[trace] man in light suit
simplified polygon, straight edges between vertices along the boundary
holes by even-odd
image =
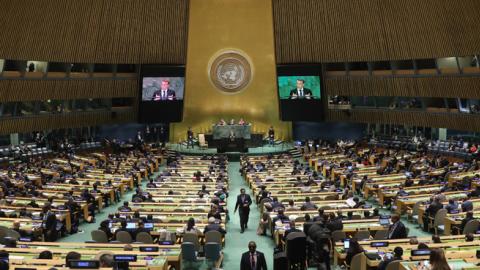
[[[237,201],[235,207],[234,214],[238,209],[239,211],[241,229],[241,233],[243,233],[246,228],[248,228],[247,224],[248,224],[249,213],[250,211],[250,206],[252,203],[251,197],[247,194],[245,194],[245,189],[243,188],[240,190],[241,194],[237,196]]]
[[[153,93],[152,100],[155,101],[161,101],[172,100],[176,100],[176,95],[174,90],[170,89],[169,88],[169,81],[167,80],[162,80],[161,85],[161,89],[158,90]]]
[[[304,87],[304,80],[302,79],[297,79],[296,84],[296,89],[292,89],[290,92],[290,99],[311,99],[313,98],[311,89],[305,88]]]
[[[267,270],[267,266],[264,254],[262,252],[256,251],[256,244],[254,241],[250,241],[248,245],[249,249],[249,251],[242,254],[242,256],[240,266],[240,270]]]

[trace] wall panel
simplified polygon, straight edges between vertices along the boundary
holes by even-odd
[[[64,114],[53,114],[28,117],[4,119],[0,119],[0,134],[4,134],[28,132],[42,130],[58,129],[67,128],[71,128],[109,124],[132,122],[136,120],[136,115],[133,109],[124,109],[126,110],[117,111],[114,115],[109,111],[85,112]]]
[[[185,64],[186,51],[188,12],[189,0],[123,0],[119,1],[105,0],[77,0],[73,1],[57,0],[25,0],[21,1],[0,1],[0,58],[10,59],[89,63],[166,63]]]
[[[480,1],[476,0],[453,1],[449,0],[365,0],[361,1],[341,0],[273,0],[276,49],[277,63],[308,63],[350,61],[371,61],[393,59],[416,59],[471,55],[480,53],[480,35],[478,35]]]
[[[390,77],[344,77],[330,78],[326,80],[326,90],[329,95],[362,96],[395,96],[418,97],[439,97],[480,98],[480,93],[479,89],[480,81],[480,77],[459,77],[461,76],[443,77],[421,77],[417,78],[409,77],[398,77],[394,78]]]
[[[327,121],[336,122],[350,122],[369,123],[400,124],[414,126],[419,126],[454,129],[457,130],[480,131],[480,115],[465,114],[416,112],[400,111],[376,110],[352,110],[348,111],[336,110],[328,110]]]
[[[135,79],[107,80],[30,80],[0,80],[0,102],[21,101],[37,100],[58,99],[99,98],[126,97],[134,97],[138,96],[138,82],[136,78]]]

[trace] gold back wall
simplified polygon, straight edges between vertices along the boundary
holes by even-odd
[[[186,76],[186,90],[185,94],[183,122],[171,125],[170,134],[171,140],[177,142],[186,138],[186,130],[190,125],[195,133],[210,133],[211,125],[223,118],[227,121],[232,118],[237,120],[241,117],[252,124],[252,133],[265,133],[272,124],[275,128],[277,138],[290,139],[291,129],[290,123],[279,121],[279,108],[276,81],[276,71],[273,29],[272,7],[271,0],[191,0],[189,8],[188,42]],[[250,84],[240,92],[236,94],[226,94],[217,89],[210,81],[208,72],[209,64],[220,51],[229,49],[238,50],[247,55],[251,62],[253,74]]]

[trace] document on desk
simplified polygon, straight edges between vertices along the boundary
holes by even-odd
[[[346,200],[346,204],[351,207],[354,207],[356,204],[353,199],[354,198],[350,198]]]

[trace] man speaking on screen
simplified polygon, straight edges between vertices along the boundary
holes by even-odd
[[[290,99],[312,99],[312,92],[310,89],[306,88],[304,88],[304,82],[306,82],[302,79],[297,79],[296,82],[296,89],[292,89],[290,92]]]
[[[161,89],[154,92],[152,98],[153,101],[159,101],[172,100],[176,100],[176,95],[174,90],[168,88],[170,83],[168,80],[162,80],[161,85]]]

